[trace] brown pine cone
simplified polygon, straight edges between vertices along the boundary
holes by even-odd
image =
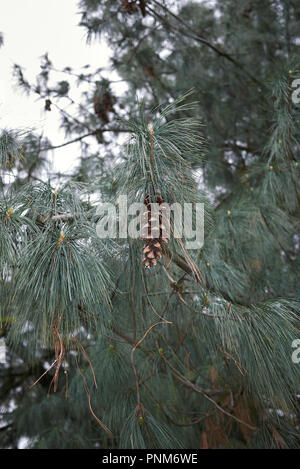
[[[138,10],[137,9],[136,1],[122,0],[122,5],[127,14],[131,14]]]
[[[46,99],[45,102],[45,110],[47,111],[51,111],[51,105],[52,103],[50,99]]]
[[[159,209],[158,213],[152,213],[151,206],[150,197],[146,196],[144,200],[144,205],[146,206],[146,210],[143,214],[143,238],[142,238],[145,242],[142,250],[144,255],[142,262],[144,263],[145,267],[150,268],[157,264],[157,261],[161,259],[162,255],[162,247],[163,243],[167,243],[169,241],[167,239],[162,237],[162,231],[164,227],[162,223],[162,209]],[[165,201],[159,196],[156,199],[156,203],[160,205]]]

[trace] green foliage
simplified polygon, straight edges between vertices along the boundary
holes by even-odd
[[[139,194],[143,195],[147,194],[151,195],[160,194],[162,198],[170,203],[177,201],[195,201],[195,184],[191,172],[192,167],[201,165],[202,140],[199,131],[200,124],[194,119],[185,118],[168,120],[169,116],[175,113],[183,113],[194,108],[192,103],[180,103],[191,94],[188,93],[164,108],[153,122],[145,122],[142,114],[139,115],[137,121],[126,121],[127,127],[133,136],[133,140],[128,143],[128,159],[119,169],[119,177],[118,184],[120,188],[120,194],[127,194],[131,203],[139,199]]]
[[[0,136],[0,163],[2,168],[11,168],[14,164],[16,158],[20,157],[22,145],[21,139],[17,132],[9,130],[2,130]]]

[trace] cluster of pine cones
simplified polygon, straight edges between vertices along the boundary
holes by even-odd
[[[168,239],[163,236],[163,231],[166,227],[163,224],[163,211],[165,207],[159,208],[158,212],[151,211],[151,200],[149,196],[146,196],[144,200],[145,210],[143,214],[142,238],[145,242],[142,250],[144,255],[143,262],[146,268],[150,268],[156,265],[158,260],[160,260],[162,256],[162,247],[163,243],[167,243]],[[160,206],[164,201],[161,197],[157,196],[156,199],[156,203]]]

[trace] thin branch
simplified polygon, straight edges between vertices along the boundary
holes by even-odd
[[[103,129],[98,129],[87,133],[83,135],[64,143],[57,145],[46,147],[40,150],[43,151],[47,151],[56,149],[61,148],[66,146],[80,141],[90,136],[96,135],[98,131],[103,132],[123,132],[127,133],[131,131],[126,129],[116,128],[105,128]]]
[[[257,428],[243,421],[237,417],[232,414],[228,412],[215,401],[210,397],[200,388],[196,385],[194,384],[185,377],[177,370],[173,367],[165,357],[163,357],[165,362],[174,373],[180,381],[184,383],[184,384],[192,389],[196,392],[200,394],[212,403],[216,408],[229,417],[235,420],[239,423],[243,425],[252,430],[257,430]]]
[[[167,19],[162,16],[154,9],[148,6],[147,9],[152,16],[156,17],[166,24],[172,29],[174,29],[186,36],[196,41],[205,45],[211,49],[219,55],[229,61],[248,76],[251,80],[262,88],[264,88],[264,84],[257,80],[255,76],[254,76],[246,70],[242,64],[235,59],[228,53],[226,51],[215,45],[202,36],[199,36],[197,32],[192,29],[190,25],[184,22],[184,20],[173,13],[165,6],[154,0],[154,3],[175,19],[180,25],[183,25],[185,29],[181,27],[177,27],[171,24]]]

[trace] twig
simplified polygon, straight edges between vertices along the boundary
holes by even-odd
[[[130,132],[129,130],[117,128],[106,128],[102,129],[98,129],[87,133],[74,139],[67,142],[65,142],[61,144],[47,147],[41,149],[40,151],[47,151],[57,149],[80,141],[90,136],[96,135],[98,131],[105,132],[123,132],[127,133]]]
[[[218,404],[210,397],[200,388],[198,386],[194,384],[185,377],[177,370],[173,367],[165,357],[163,357],[165,362],[169,367],[175,374],[180,381],[181,381],[196,392],[202,395],[213,404],[216,408],[229,417],[235,420],[239,423],[247,427],[252,430],[257,430],[257,428],[243,421],[237,417],[232,414],[228,412]]]

